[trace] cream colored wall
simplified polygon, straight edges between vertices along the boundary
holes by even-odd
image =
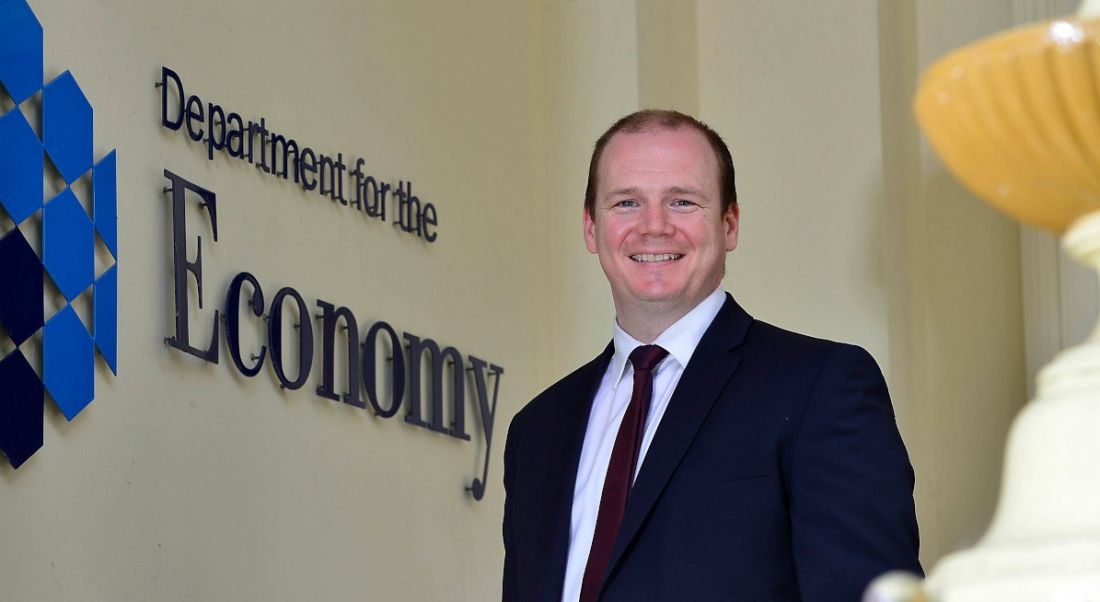
[[[971,544],[984,532],[995,505],[1000,480],[1005,438],[1011,419],[1026,400],[1018,227],[1014,222],[981,203],[955,182],[927,146],[908,130],[884,138],[884,144],[907,146],[897,168],[908,172],[906,193],[891,185],[905,204],[899,238],[905,246],[904,257],[896,266],[915,277],[906,285],[898,285],[905,293],[904,309],[891,326],[905,349],[892,371],[905,371],[915,465],[922,475],[917,491],[923,532],[929,559]],[[965,11],[940,2],[902,3],[913,43],[905,65],[892,65],[903,72],[923,69],[948,50],[1011,26],[1012,8],[1008,3],[987,1],[968,4]]]
[[[98,369],[96,401],[71,424],[49,409],[45,447],[18,472],[0,467],[1,540],[0,582],[13,599],[105,600],[306,599],[485,600],[499,596],[503,436],[512,415],[537,391],[598,352],[608,340],[613,309],[598,263],[582,246],[580,223],[588,155],[595,137],[617,117],[643,106],[673,106],[697,113],[727,137],[737,164],[742,207],[742,245],[727,261],[726,286],[752,314],[785,327],[867,346],[884,368],[918,476],[917,498],[927,564],[979,535],[993,508],[1005,428],[1024,394],[1016,227],[955,186],[921,142],[908,108],[919,69],[953,46],[1006,26],[1008,0],[966,4],[930,0],[813,2],[611,0],[447,3],[422,0],[311,6],[289,3],[32,3],[46,30],[46,75],[71,68],[96,109],[97,155],[118,147],[121,239],[120,376]],[[282,394],[268,373],[246,381],[227,364],[209,366],[160,344],[172,332],[166,204],[159,192],[165,167],[219,193],[219,243],[203,250],[208,308],[218,305],[229,278],[243,268],[257,274],[269,298],[280,285],[352,308],[362,324],[381,320],[504,365],[489,490],[481,503],[466,498],[461,486],[478,472],[481,442],[462,442],[315,397],[316,372],[303,390]],[[162,64],[178,70],[188,88],[322,149],[366,156],[371,172],[415,182],[416,192],[440,208],[440,242],[428,246],[227,158],[208,163],[202,148],[158,127],[158,98],[152,86]]]
[[[573,2],[551,1],[544,3],[546,50],[545,54],[547,146],[546,164],[550,238],[548,272],[551,288],[551,361],[543,383],[548,385],[600,352],[610,339],[613,310],[608,287],[596,259],[585,250],[581,233],[582,209],[589,156],[596,137],[618,117],[638,109],[637,16],[634,0],[613,0],[606,2]]]

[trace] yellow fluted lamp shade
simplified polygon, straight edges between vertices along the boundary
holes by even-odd
[[[915,102],[916,115],[929,141],[955,177],[979,197],[1023,222],[1061,234],[1081,216],[1100,209],[1100,20],[1058,21],[1012,30],[959,49],[935,63],[924,75]]]

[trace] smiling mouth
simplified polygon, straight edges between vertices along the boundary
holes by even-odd
[[[661,254],[636,254],[629,256],[633,261],[643,263],[648,263],[670,261],[678,260],[684,256],[682,254],[665,253]]]

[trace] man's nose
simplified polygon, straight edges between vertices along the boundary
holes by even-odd
[[[665,235],[671,232],[672,226],[667,209],[661,202],[647,205],[643,214],[643,224],[645,233],[652,235]]]

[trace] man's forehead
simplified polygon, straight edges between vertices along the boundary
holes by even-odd
[[[609,140],[598,166],[602,185],[612,185],[603,178],[613,178],[620,173],[638,171],[677,171],[705,178],[708,174],[717,176],[718,163],[713,150],[702,133],[691,127],[672,128],[656,128],[633,132],[619,132]],[[686,187],[692,187],[685,183],[680,185]]]

